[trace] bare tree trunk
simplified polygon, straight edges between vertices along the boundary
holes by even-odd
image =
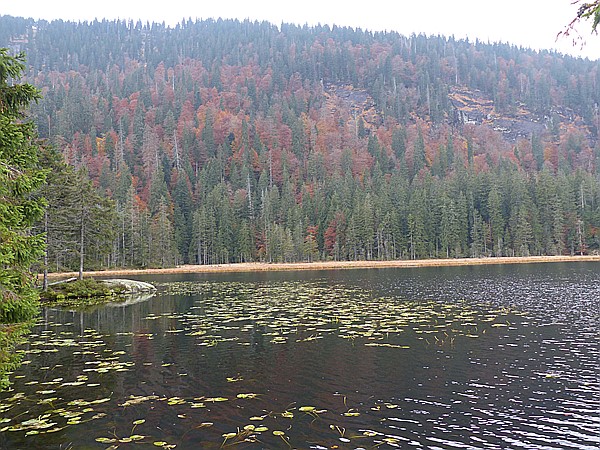
[[[44,250],[44,257],[43,262],[44,266],[43,277],[43,283],[42,287],[43,291],[47,291],[48,285],[48,213],[45,209],[44,216],[44,230],[46,243],[46,247]]]
[[[80,246],[79,277],[78,275],[79,280],[83,280],[84,255],[84,226],[83,213],[82,215],[82,219],[80,229]]]

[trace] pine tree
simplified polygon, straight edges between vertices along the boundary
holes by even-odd
[[[485,225],[483,222],[480,212],[476,210],[474,211],[473,224],[471,230],[471,248],[470,257],[478,258],[482,256],[484,249],[484,239],[485,230],[484,232]]]
[[[44,247],[43,236],[31,233],[34,222],[43,216],[44,199],[31,195],[44,184],[45,172],[40,168],[38,160],[39,146],[34,125],[26,120],[23,111],[33,101],[39,98],[39,92],[31,85],[15,83],[25,69],[24,55],[9,56],[6,49],[0,49],[0,390],[8,385],[6,373],[18,364],[18,358],[12,351],[13,346],[27,329],[27,325],[14,325],[30,321],[37,313],[38,294],[34,286],[34,278],[31,272],[31,265],[41,257]]]
[[[493,248],[494,254],[496,256],[504,256],[504,234],[505,220],[503,214],[500,194],[497,188],[493,186],[488,195],[488,201],[489,223],[491,231],[491,248]]]
[[[417,137],[414,144],[413,165],[412,177],[417,176],[421,169],[425,168],[426,162],[426,158],[424,138],[421,129],[419,128]]]
[[[45,173],[39,166],[38,160],[39,146],[34,125],[26,120],[22,110],[39,97],[38,91],[30,84],[13,84],[13,80],[18,79],[25,67],[23,55],[9,56],[6,49],[0,49],[0,324],[27,321],[37,313],[37,294],[33,286],[33,280],[30,270],[31,265],[41,257],[44,247],[43,236],[30,233],[34,222],[43,216],[44,199],[40,198],[32,198],[32,194],[41,186],[45,178]]]
[[[457,232],[457,213],[454,201],[444,194],[441,200],[441,210],[440,233],[440,245],[445,253],[445,257],[449,259],[452,250],[458,240]]]
[[[175,236],[179,253],[183,259],[184,264],[188,262],[188,255],[190,251],[190,244],[192,236],[192,228],[193,222],[192,215],[193,205],[192,196],[189,187],[187,174],[183,171],[179,171],[177,175],[177,180],[173,195],[173,206],[174,208],[173,219],[175,231]]]
[[[533,239],[531,225],[530,221],[528,217],[528,212],[526,207],[523,203],[518,209],[512,223],[511,231],[513,235],[513,250],[517,256],[530,256],[530,247]]]
[[[77,244],[76,252],[79,258],[79,279],[83,279],[83,273],[86,262],[94,262],[96,266],[101,261],[103,256],[110,252],[114,236],[114,225],[116,221],[116,212],[113,201],[100,194],[89,179],[86,170],[82,169],[75,173],[71,184],[64,188],[71,190],[70,201],[70,210],[63,209],[63,214],[71,218],[71,222],[75,228],[75,240]]]
[[[172,267],[176,265],[179,259],[176,243],[174,237],[174,228],[169,216],[169,212],[166,203],[162,202],[158,205],[158,209],[151,219],[149,237],[149,256],[148,265],[152,267],[157,267],[161,268],[168,267]]]
[[[70,203],[68,186],[73,176],[73,168],[64,163],[63,158],[53,148],[43,150],[40,156],[40,163],[49,170],[46,183],[40,191],[41,195],[47,200],[43,218],[37,227],[45,236],[45,250],[43,266],[43,289],[46,290],[48,281],[48,272],[51,266],[57,271],[66,266],[65,259],[69,250],[75,243],[73,228],[72,217],[65,213],[65,209]]]

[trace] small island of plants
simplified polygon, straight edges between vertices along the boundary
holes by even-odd
[[[144,292],[155,291],[155,287],[149,284],[137,281],[120,279],[98,280],[94,278],[85,278],[83,279],[72,279],[57,283],[49,286],[47,290],[41,292],[40,296],[41,302],[45,305],[68,307],[83,307],[96,305],[114,301],[125,301],[128,296]]]

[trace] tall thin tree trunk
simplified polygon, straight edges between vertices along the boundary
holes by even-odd
[[[48,213],[46,209],[44,212],[44,230],[45,236],[46,246],[44,250],[44,255],[43,262],[44,260],[43,283],[43,291],[47,291],[48,285]]]
[[[83,280],[84,255],[84,225],[83,212],[82,215],[80,230],[80,247],[79,276],[79,280]]]

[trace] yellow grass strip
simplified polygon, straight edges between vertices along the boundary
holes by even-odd
[[[479,265],[537,263],[574,262],[600,262],[600,255],[585,255],[583,256],[547,256],[480,258],[437,259],[415,260],[369,261],[328,261],[289,263],[238,263],[215,265],[182,265],[174,268],[154,269],[123,269],[85,272],[86,277],[115,277],[135,275],[199,273],[257,272],[274,271],[323,270],[382,268],[400,268],[433,267]],[[59,278],[77,276],[76,271],[66,273],[51,273],[48,277]]]

